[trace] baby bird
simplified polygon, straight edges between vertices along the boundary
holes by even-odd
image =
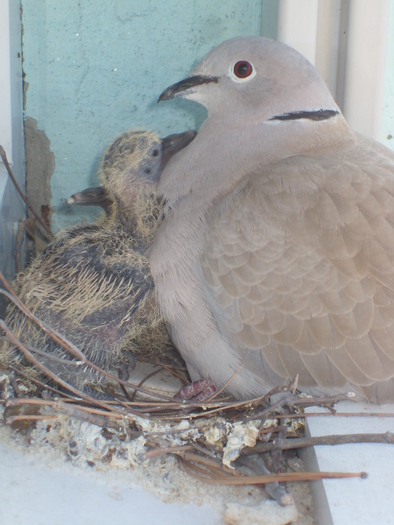
[[[31,312],[62,334],[81,350],[87,359],[109,372],[128,363],[132,365],[134,356],[142,354],[160,356],[172,351],[172,345],[163,322],[158,312],[154,296],[154,285],[146,252],[152,240],[161,206],[156,196],[155,185],[167,160],[191,141],[197,133],[190,131],[160,140],[155,133],[144,131],[129,131],[119,136],[106,151],[101,168],[101,180],[108,205],[106,217],[93,224],[73,227],[59,233],[47,248],[27,269],[16,277],[16,292]],[[103,378],[90,367],[76,366],[76,360],[35,324],[12,305],[8,309],[6,323],[23,343],[42,352],[38,357],[41,363],[70,384],[81,389],[88,384],[98,383]],[[21,356],[10,343],[5,343],[0,353],[0,360],[6,364],[16,360],[21,362]]]

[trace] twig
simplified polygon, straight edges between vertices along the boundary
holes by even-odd
[[[3,147],[0,144],[0,155],[10,178],[18,193],[27,207],[31,212],[46,232],[46,235],[49,240],[53,238],[53,234],[44,221],[34,209],[27,199],[23,193],[12,172],[10,165],[9,165],[6,153]]]
[[[13,249],[12,252],[12,256],[14,257],[15,263],[15,267],[16,273],[18,273],[22,270],[21,253],[21,247],[23,242],[23,238],[24,226],[25,222],[21,220],[20,219],[17,232],[15,240],[15,244]]]
[[[244,364],[242,364],[239,369],[237,369],[227,382],[218,390],[214,392],[212,396],[208,398],[208,401],[210,401],[218,397],[227,387],[241,371],[244,367]]]
[[[48,390],[54,393],[58,396],[62,396],[67,397],[74,400],[75,398],[70,394],[66,392],[62,392],[55,388],[38,380],[37,378],[31,377],[23,371],[22,367],[10,365],[10,369],[16,372],[30,382],[46,390]],[[16,390],[17,383],[15,379],[15,386],[11,383],[14,389],[15,394],[18,399],[23,397],[19,389],[19,386]]]
[[[335,435],[305,438],[274,439],[273,442],[260,443],[252,448],[246,447],[241,451],[246,455],[267,452],[271,452],[278,448],[281,450],[288,450],[320,445],[335,445],[357,443],[381,443],[394,444],[394,433],[390,432],[388,432],[381,434],[361,434]]]
[[[177,367],[173,367],[155,360],[144,358],[140,356],[139,356],[135,359],[140,362],[144,362],[159,366],[170,373],[176,377],[181,381],[187,385],[188,381],[185,376],[180,374],[178,371],[187,372],[187,368],[179,366]]]
[[[279,386],[273,389],[265,395],[262,399],[262,404],[274,396],[280,394],[284,394],[275,402],[263,410],[259,412],[255,412],[238,418],[238,421],[245,422],[247,421],[261,419],[272,412],[276,409],[282,408],[289,403],[287,402],[294,397],[294,391],[296,390],[298,383],[298,376],[297,374],[291,383],[283,386]]]
[[[159,394],[152,390],[132,384],[126,381],[123,381],[87,360],[83,353],[72,343],[65,337],[46,323],[37,318],[20,300],[16,295],[0,271],[0,278],[6,290],[0,288],[0,294],[5,296],[19,308],[24,314],[30,318],[57,343],[79,360],[85,365],[88,366],[109,379],[113,381],[138,390],[153,397],[166,400],[170,400],[173,398]],[[43,371],[43,365],[38,361],[36,361],[36,366]],[[49,376],[59,383],[61,380],[53,374]]]
[[[342,393],[342,394],[322,396],[316,397],[294,397],[289,399],[287,404],[289,408],[296,406],[304,407],[313,406],[320,406],[326,408],[331,412],[335,414],[336,412],[332,406],[340,401],[348,400],[354,397],[356,395],[352,392]]]
[[[0,319],[0,326],[5,332],[7,336],[11,341],[14,344],[19,348],[28,360],[32,362],[35,366],[41,370],[49,377],[54,380],[62,386],[73,393],[77,396],[90,402],[98,405],[109,410],[113,410],[117,411],[117,409],[107,405],[103,402],[89,396],[83,392],[72,386],[58,377],[54,374],[46,367],[35,358],[32,353],[28,351],[26,347],[16,338],[12,332],[8,327],[4,321]]]
[[[159,455],[168,454],[172,454],[181,453],[184,451],[193,449],[193,445],[186,445],[182,446],[164,448],[160,448],[152,450],[143,454],[142,459],[144,460],[159,456]]]
[[[160,369],[156,369],[143,378],[138,384],[137,386],[140,387],[149,379],[155,375],[160,372]],[[137,390],[135,389],[131,397],[132,398],[129,398],[130,401],[134,401],[136,396]]]
[[[272,474],[261,476],[242,476],[230,478],[230,477],[219,481],[211,478],[207,475],[201,474],[202,470],[194,465],[185,461],[181,458],[181,463],[184,470],[194,477],[205,483],[214,484],[243,485],[250,485],[263,484],[275,482],[308,481],[327,479],[352,478],[357,477],[365,479],[369,476],[366,472],[351,473],[349,472],[290,472],[278,474]]]
[[[199,452],[203,453],[208,456],[212,458],[212,459],[216,459],[218,454],[212,450],[208,449],[204,446],[203,446],[196,442],[193,442],[193,448]],[[199,440],[197,441],[202,441],[200,440]]]
[[[57,400],[53,406],[54,410],[82,420],[101,427],[110,426],[119,429],[119,420],[122,419],[119,414],[115,413],[108,414],[101,410],[90,408],[92,407],[74,406],[59,400]],[[115,419],[116,423],[111,423],[110,419]]]
[[[204,456],[186,451],[187,452],[182,452],[182,459],[187,462],[193,464],[197,463],[199,465],[207,469],[212,475],[218,479],[227,479],[228,477],[241,476],[241,475],[237,470],[229,468],[216,460],[212,458],[208,455],[204,455]]]
[[[257,474],[262,475],[270,475],[271,473],[265,465],[261,456],[257,454],[250,456],[241,456],[236,462],[241,464],[243,468],[247,468],[253,475]],[[294,497],[287,491],[285,487],[277,482],[265,484],[265,491],[282,506],[286,506],[294,504]]]
[[[20,398],[21,394],[15,375],[13,372],[9,374],[9,377],[10,383],[13,389],[16,396]]]
[[[4,421],[6,425],[11,425],[17,421],[24,420],[34,421],[41,420],[54,420],[58,419],[59,415],[15,415],[17,416],[13,416],[5,417]]]
[[[273,469],[275,473],[282,473],[285,469],[285,460],[283,454],[282,448],[280,447],[280,443],[284,440],[285,432],[281,431],[278,436],[273,442],[274,448],[272,449]]]
[[[301,417],[332,417],[332,416],[339,417],[394,417],[394,412],[388,413],[387,412],[381,413],[374,412],[368,413],[362,413],[364,412],[359,413],[353,412],[350,413],[346,412],[340,412],[335,414],[327,413],[323,413],[317,412],[319,413],[308,413],[302,414]],[[300,417],[300,416],[293,416],[295,417]]]
[[[80,405],[76,405],[76,400],[57,400],[53,401],[49,400],[33,399],[12,399],[5,402],[6,408],[21,405],[34,405],[51,407],[55,412],[64,413],[68,415],[82,419],[98,426],[108,425],[113,426],[110,422],[111,419],[118,421],[115,428],[119,428],[119,422],[128,420],[123,415],[115,412],[109,412],[91,407],[87,407]]]
[[[11,425],[15,420],[36,419],[57,419],[60,414],[64,414],[87,422],[102,427],[110,427],[119,430],[120,420],[124,419],[120,414],[114,413],[109,413],[88,407],[78,406],[73,406],[58,400],[56,401],[35,400],[36,402],[30,404],[35,404],[39,406],[47,406],[51,408],[55,414],[51,414],[38,416],[21,415],[5,417],[4,421],[6,425]],[[28,400],[10,400],[5,402],[6,408],[19,405],[28,404]],[[112,421],[110,421],[115,419],[116,423]]]
[[[42,357],[46,357],[48,360],[63,364],[69,366],[81,367],[82,365],[87,364],[80,360],[78,361],[63,358],[54,356],[54,355],[48,353],[37,349],[30,346],[26,344],[23,345],[29,350],[29,351]]]
[[[271,414],[270,418],[271,417],[273,418],[277,417],[272,414],[277,409],[282,409],[287,404],[287,400],[292,394],[288,391],[291,389],[291,385],[287,385],[286,387],[279,387],[282,389],[279,391],[286,394],[270,406],[259,412],[257,412],[238,418],[238,421],[243,422],[256,420],[265,418]]]

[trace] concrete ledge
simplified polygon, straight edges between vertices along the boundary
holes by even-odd
[[[323,480],[322,482],[315,482],[312,487],[317,521],[319,525],[369,525],[373,524],[386,525],[392,524],[394,519],[394,499],[392,491],[394,484],[394,445],[386,444],[369,444],[365,443],[333,446],[317,446],[305,452],[305,458],[308,468],[323,471],[368,472],[368,479],[355,478]],[[310,436],[320,436],[334,434],[381,433],[394,430],[394,405],[377,406],[347,401],[338,404],[338,413],[392,414],[393,417],[369,416],[309,417],[308,422]],[[317,412],[316,408],[309,411]]]

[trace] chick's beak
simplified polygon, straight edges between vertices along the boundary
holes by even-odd
[[[162,139],[162,153],[169,153],[173,154],[179,151],[185,147],[194,139],[197,134],[197,132],[193,130],[190,130],[183,133],[177,134],[172,134]]]
[[[162,149],[161,166],[161,171],[162,171],[170,158],[176,153],[187,146],[195,137],[198,133],[194,130],[190,130],[183,133],[170,135],[162,139]]]
[[[97,187],[91,187],[74,194],[67,200],[67,204],[71,205],[75,204],[80,205],[100,205],[102,201],[107,198],[107,194],[105,189],[101,186]]]

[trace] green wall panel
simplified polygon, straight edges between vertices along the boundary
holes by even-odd
[[[44,131],[49,141],[56,165],[50,182],[51,189],[52,227],[56,230],[89,215],[86,210],[72,209],[64,202],[69,195],[88,186],[97,184],[96,172],[104,149],[115,136],[127,129],[146,128],[158,131],[161,136],[187,129],[197,129],[205,116],[204,109],[190,102],[177,100],[157,105],[156,100],[164,88],[188,75],[190,71],[210,49],[226,39],[238,35],[259,35],[262,27],[262,0],[194,0],[97,0],[93,1],[61,0],[23,0],[23,54],[25,79],[28,84],[25,101],[25,116],[36,120],[38,129]]]

